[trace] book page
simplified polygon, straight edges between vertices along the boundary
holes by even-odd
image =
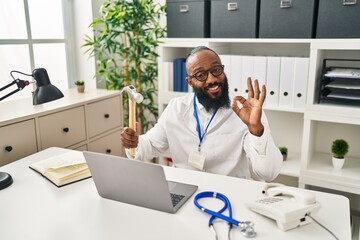
[[[86,163],[86,162],[82,152],[75,151],[72,151],[65,153],[51,157],[41,161],[35,163],[30,166],[32,168],[38,171],[43,174],[44,174],[47,169],[57,169],[61,168],[75,165],[83,163],[87,164]]]

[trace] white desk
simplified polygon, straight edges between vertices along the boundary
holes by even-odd
[[[214,236],[207,226],[209,216],[196,208],[193,203],[193,197],[175,214],[170,214],[117,202],[99,197],[92,178],[60,188],[56,187],[43,177],[28,168],[31,163],[68,150],[57,148],[50,148],[0,168],[0,170],[11,174],[14,180],[13,185],[0,191],[0,239],[9,240],[82,240],[118,239],[126,240],[130,239],[163,240],[202,240],[206,239],[213,240]],[[260,198],[264,183],[181,169],[164,167],[168,180],[180,181],[199,185],[198,192],[208,190],[220,192],[228,196],[233,206],[233,215],[235,219],[243,221],[248,220],[253,221],[258,234],[255,239],[327,239],[333,239],[331,235],[318,225],[313,223],[285,232],[278,229],[275,222],[251,211],[245,207],[244,203]],[[342,240],[351,240],[349,200],[345,197],[326,193],[316,192],[316,197],[323,207],[313,217],[330,229]],[[218,208],[222,205],[214,199],[206,199],[206,206]],[[233,228],[231,239],[245,239],[237,228]],[[218,225],[220,233],[225,224],[220,222]],[[227,236],[225,232],[221,239],[226,239]]]

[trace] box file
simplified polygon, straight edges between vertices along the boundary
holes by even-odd
[[[293,107],[296,108],[303,108],[305,107],[306,99],[307,87],[308,79],[309,59],[310,58],[295,58],[294,80],[294,86]]]
[[[258,20],[259,0],[211,0],[210,20],[210,37],[215,38],[256,38],[258,33]]]
[[[280,78],[280,74],[281,58],[279,57],[267,57],[267,76],[266,80],[267,94],[265,102],[265,106],[273,107],[277,107],[279,104],[279,92]]]
[[[241,86],[242,80],[242,68],[243,70],[242,63],[242,57],[239,55],[232,55],[231,58],[231,80],[229,76],[229,89],[230,99],[234,98],[233,97],[241,95],[241,91],[242,85]]]
[[[360,2],[356,0],[319,0],[319,4],[316,35],[316,38],[360,38]]]
[[[317,6],[317,0],[261,0],[260,7],[259,30],[259,38],[313,38],[315,33],[315,25]]]
[[[295,58],[291,57],[281,57],[280,78],[280,84],[279,103],[279,107],[293,107],[293,94],[294,78],[294,74]]]
[[[166,0],[167,8],[167,38],[205,38],[210,36],[210,0],[198,0],[194,1],[188,0]]]

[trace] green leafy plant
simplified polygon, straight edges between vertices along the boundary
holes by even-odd
[[[85,84],[83,80],[77,80],[76,82],[75,80],[75,85],[80,86],[80,85],[84,85]]]
[[[124,86],[133,85],[144,97],[144,101],[137,106],[137,121],[139,121],[141,130],[143,132],[150,128],[156,122],[158,115],[158,109],[155,100],[157,91],[156,86],[158,71],[157,59],[158,55],[156,51],[157,46],[161,43],[159,39],[165,37],[166,29],[160,25],[160,19],[166,12],[166,6],[158,3],[153,3],[153,0],[133,0],[129,1],[119,0],[110,0],[104,2],[100,9],[100,17],[93,20],[89,27],[94,28],[94,37],[85,36],[85,44],[82,46],[88,48],[86,52],[90,53],[90,56],[95,56],[97,67],[96,73],[98,82],[105,82],[106,88],[109,89],[121,90]],[[125,93],[123,96],[125,121],[128,121],[128,97]]]
[[[333,141],[331,149],[332,153],[335,158],[344,158],[347,153],[348,153],[349,147],[348,142],[343,139],[337,139]]]
[[[282,155],[286,155],[288,152],[288,148],[284,146],[280,146],[279,149]]]

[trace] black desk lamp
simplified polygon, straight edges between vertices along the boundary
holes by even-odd
[[[30,82],[26,80],[16,79],[14,78],[13,73],[17,73],[22,74],[27,76],[31,76],[35,79],[36,83],[36,88],[33,94],[33,105],[36,105],[56,100],[64,96],[58,88],[51,84],[46,70],[43,68],[38,68],[33,70],[32,74],[26,74],[21,72],[15,71],[11,71],[10,74],[14,80],[9,84],[5,85],[4,87],[0,88],[0,92],[15,84],[17,85],[17,89],[7,94],[2,97],[0,97],[0,101],[8,97],[21,90],[30,84]],[[9,186],[14,182],[10,174],[4,172],[0,172],[0,190],[5,188]]]

